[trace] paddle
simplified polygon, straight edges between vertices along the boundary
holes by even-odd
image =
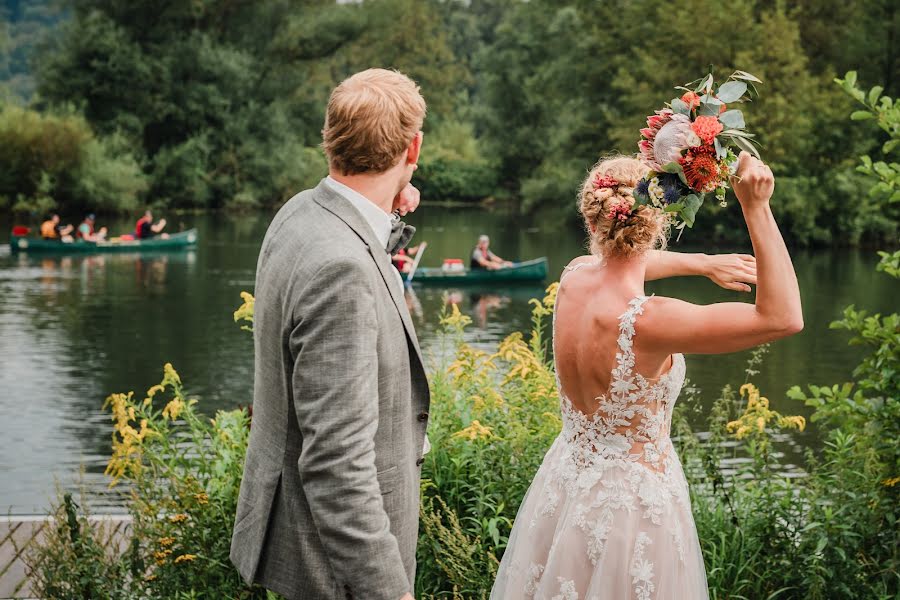
[[[427,247],[427,242],[422,242],[417,252],[413,263],[409,273],[407,276],[407,283],[411,283],[421,259],[424,252]]]

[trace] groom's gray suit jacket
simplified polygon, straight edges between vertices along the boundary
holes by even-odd
[[[255,377],[252,426],[232,539],[231,559],[247,582],[256,582],[291,599],[322,599],[397,600],[413,588],[418,521],[419,481],[429,399],[428,386],[414,328],[387,252],[356,208],[323,181],[314,189],[299,193],[277,213],[267,232],[259,256],[255,292]]]

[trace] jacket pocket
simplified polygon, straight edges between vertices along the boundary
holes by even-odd
[[[398,467],[394,466],[379,472],[376,475],[382,495],[385,495],[391,492],[396,488],[398,479],[400,474]]]

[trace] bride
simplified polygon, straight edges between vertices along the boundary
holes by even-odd
[[[671,298],[643,294],[649,251],[664,244],[668,227],[667,215],[653,206],[632,207],[632,190],[648,170],[638,159],[621,157],[603,160],[592,169],[581,190],[581,213],[590,232],[592,256],[576,258],[567,266],[558,291],[553,338],[563,429],[548,452],[520,508],[491,595],[491,599],[582,600],[691,600],[708,598],[703,558],[692,515],[686,480],[669,435],[672,410],[685,378],[684,352],[712,354],[738,351],[799,332],[803,328],[799,289],[790,258],[768,203],[775,186],[770,168],[747,153],[741,153],[733,185],[747,225],[757,262],[756,304],[733,302],[701,306]],[[610,191],[596,195],[598,180]]]

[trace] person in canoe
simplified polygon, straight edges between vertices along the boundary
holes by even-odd
[[[422,243],[409,248],[401,248],[397,253],[392,256],[392,262],[395,268],[403,274],[407,274],[411,271],[412,266],[415,262],[415,257],[422,247]]]
[[[149,239],[158,236],[164,239],[168,238],[168,234],[162,232],[167,223],[165,218],[161,219],[154,225],[152,211],[147,209],[142,217],[137,221],[134,234],[136,239]]]
[[[96,242],[105,240],[107,235],[107,228],[103,227],[95,231],[95,215],[92,213],[86,216],[84,220],[77,229],[76,233],[76,237],[87,242]]]
[[[42,223],[40,230],[42,238],[46,240],[55,240],[68,243],[73,241],[72,233],[75,228],[70,224],[62,226],[59,215],[54,213],[47,220]]]
[[[489,236],[483,234],[479,236],[478,242],[471,255],[470,266],[473,269],[478,269],[495,270],[513,266],[512,262],[504,260],[489,250],[490,240]]]

